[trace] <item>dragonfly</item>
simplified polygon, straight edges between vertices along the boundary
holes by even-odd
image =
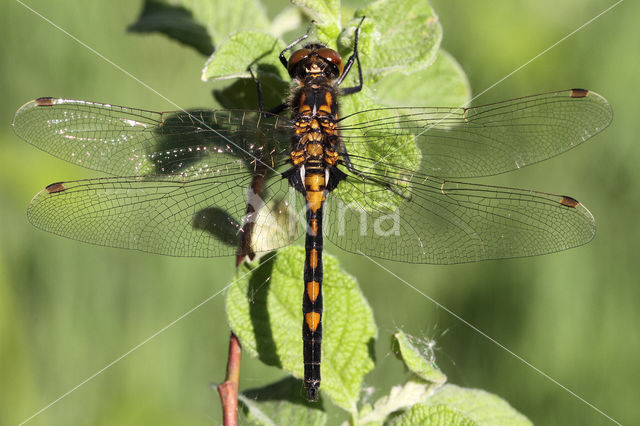
[[[502,174],[552,157],[581,144],[607,127],[612,119],[612,108],[602,96],[584,89],[554,91],[474,107],[381,107],[339,115],[338,99],[361,91],[363,83],[358,47],[359,25],[350,57],[344,63],[338,52],[317,41],[292,51],[309,36],[309,30],[286,47],[278,57],[293,81],[290,100],[268,112],[263,109],[259,82],[256,78],[259,106],[254,110],[200,110],[159,112],[88,101],[46,97],[29,102],[18,110],[12,123],[17,135],[44,151],[66,161],[112,175],[108,177],[51,183],[34,197],[28,209],[28,219],[38,228],[86,243],[177,256],[249,258],[293,244],[303,235],[306,254],[303,269],[302,333],[305,389],[310,402],[319,399],[323,304],[322,291],[323,276],[322,257],[324,237],[345,251],[401,262],[447,264],[539,255],[572,248],[589,242],[595,234],[595,220],[587,208],[571,196],[457,180]],[[359,78],[355,87],[340,87],[355,63]]]

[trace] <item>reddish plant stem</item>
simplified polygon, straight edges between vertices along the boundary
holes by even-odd
[[[234,426],[238,424],[238,396],[241,356],[241,346],[239,341],[233,332],[231,332],[229,342],[228,362],[225,382],[217,386],[221,401],[223,413],[223,426]]]
[[[228,358],[227,368],[225,381],[217,387],[221,400],[223,415],[223,426],[236,426],[238,423],[238,397],[241,355],[241,345],[237,337],[233,332],[230,333]],[[254,216],[257,212],[255,205],[262,201],[255,198],[262,196],[264,179],[266,175],[267,169],[266,164],[258,160],[255,170],[249,193],[249,201],[247,206],[246,217],[248,219],[245,223],[242,230],[242,237],[238,249],[236,259],[236,267],[240,266],[245,258],[253,259],[255,255],[251,247],[251,241],[255,218]]]

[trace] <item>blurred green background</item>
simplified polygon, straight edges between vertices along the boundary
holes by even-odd
[[[542,257],[452,266],[409,265],[385,262],[385,266],[623,424],[640,424],[638,381],[640,374],[639,254],[640,170],[637,69],[640,64],[640,2],[626,1],[476,100],[484,103],[537,92],[574,87],[589,88],[605,96],[614,107],[614,125],[590,142],[560,157],[487,181],[575,196],[589,207],[598,222],[598,235],[588,246]],[[96,175],[40,152],[17,138],[10,127],[13,114],[26,101],[42,96],[61,96],[162,110],[172,106],[16,2],[0,2],[0,123],[1,164],[0,176],[0,424],[18,424],[77,385],[227,284],[234,272],[233,259],[178,259],[86,245],[38,231],[27,222],[25,211],[31,197],[50,182]],[[33,419],[29,424],[217,424],[221,422],[218,395],[208,384],[224,379],[228,332],[222,296],[218,296]],[[388,350],[389,336],[397,326],[416,337],[437,339],[437,362],[453,383],[497,393],[538,424],[609,424],[606,418],[365,259],[329,246],[327,250],[340,258],[345,269],[357,277],[374,311],[379,328],[378,367],[366,380],[378,396],[407,375]],[[469,76],[474,94],[480,92],[615,2],[602,0],[432,1],[444,27],[443,46],[456,57]],[[205,58],[162,37],[127,34],[125,28],[136,19],[142,4],[123,0],[94,2],[30,0],[29,5],[182,107],[212,106],[211,85],[198,80]],[[241,388],[255,387],[280,377],[281,373],[247,357],[243,360]],[[340,412],[333,411],[330,423],[341,421]]]

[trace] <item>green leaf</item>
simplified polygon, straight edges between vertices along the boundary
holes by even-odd
[[[392,350],[399,359],[403,360],[408,369],[422,379],[433,384],[440,385],[446,382],[447,378],[437,367],[435,363],[435,359],[431,345],[432,342],[427,342],[425,349],[421,350],[417,347],[416,342],[402,331],[397,331],[392,338]]]
[[[146,33],[159,32],[179,42],[192,47],[200,53],[204,55],[210,55],[214,49],[212,39],[205,26],[198,22],[193,16],[190,10],[178,5],[165,1],[154,1],[146,0],[137,21],[128,27],[129,31],[141,33]]]
[[[395,164],[402,164],[406,169],[415,170],[419,167],[420,152],[416,144],[414,135],[406,130],[398,129],[390,138],[388,129],[380,130],[380,137],[375,138],[375,131],[364,126],[361,134],[370,138],[368,144],[345,142],[347,152],[351,155],[374,159],[373,168],[363,170],[363,172],[398,178],[396,182],[400,187],[405,187],[407,191],[403,194],[387,191],[379,191],[374,183],[353,180],[349,186],[341,185],[337,187],[336,192],[347,204],[353,202],[363,207],[390,214],[410,196],[410,190],[404,177],[397,175],[397,169],[389,166]],[[358,111],[373,110],[366,113],[357,115],[350,119],[349,126],[357,127],[361,124],[378,119],[385,115],[380,111],[375,111],[382,106],[376,103],[369,88],[365,86],[361,92],[343,97],[341,103],[343,117]],[[367,203],[362,203],[361,194],[367,194]],[[354,135],[352,139],[359,140]],[[358,190],[354,191],[354,185]]]
[[[146,0],[142,11],[137,21],[129,28],[133,31],[142,32],[158,32],[194,48],[199,52],[206,55],[211,54],[215,45],[232,33],[244,30],[269,30],[269,21],[263,5],[259,0],[236,0],[232,2],[221,0]]]
[[[300,8],[292,6],[289,6],[284,9],[274,17],[271,23],[270,30],[269,32],[273,35],[280,38],[286,33],[296,30],[302,25],[303,19],[303,15]]]
[[[363,407],[359,414],[358,424],[363,424],[380,423],[387,419],[393,413],[408,409],[416,404],[424,402],[433,391],[434,386],[428,384],[421,380],[410,380],[403,385],[394,386],[388,394],[375,402],[373,406],[368,405]]]
[[[338,43],[342,52],[352,46],[356,27],[359,23],[362,16],[367,16],[362,26],[359,40],[360,46],[360,57],[363,68],[363,73],[370,84],[393,72],[409,73],[424,69],[434,61],[442,36],[442,28],[436,15],[426,0],[379,0],[364,8],[357,10],[355,18],[351,20],[340,36]]]
[[[230,34],[246,30],[257,30],[268,31],[270,25],[264,4],[259,0],[173,0],[179,1],[183,4],[188,5],[197,19],[205,24],[215,43],[218,43]]]
[[[505,401],[497,396],[482,390],[474,389],[467,389],[449,384],[443,386],[426,401],[426,404],[430,406],[445,405],[454,409],[464,414],[478,424],[487,425],[531,425],[532,423],[524,416],[518,412]]]
[[[530,425],[529,421],[501,398],[481,390],[467,389],[452,385],[442,385],[447,378],[435,366],[431,345],[427,344],[426,350],[420,350],[415,341],[399,330],[392,339],[392,351],[400,358],[415,375],[405,385],[393,387],[389,395],[380,399],[372,406],[364,406],[359,415],[358,424],[380,424],[385,421],[393,420],[390,424],[461,425],[489,424],[494,425]],[[404,410],[408,410],[401,415],[396,415]]]
[[[292,0],[292,3],[304,9],[317,24],[317,29],[318,37],[329,44],[331,46],[333,42],[339,35],[341,27],[341,9],[340,0]]]
[[[220,45],[207,62],[202,72],[202,80],[216,80],[236,78],[250,78],[249,66],[260,80],[261,75],[269,74],[284,81],[289,79],[287,72],[281,64],[278,58],[279,53],[285,46],[282,41],[266,33],[257,31],[245,31],[232,35]]]
[[[231,84],[221,89],[213,89],[212,93],[214,97],[223,108],[232,109],[239,109],[256,110],[258,106],[257,87],[255,82],[251,79],[238,79]],[[289,84],[269,73],[259,74],[260,76],[263,106],[267,111],[281,104],[286,97],[289,91]]]
[[[263,106],[267,110],[281,104],[288,92],[290,77],[278,59],[279,52],[285,47],[282,41],[266,33],[254,31],[246,31],[232,35],[220,45],[216,52],[211,55],[202,72],[202,80],[222,80],[238,78],[238,80],[221,89],[213,89],[213,95],[222,107],[233,109],[257,109],[258,104],[256,83],[251,78],[248,68],[250,67],[256,77],[261,82]]]
[[[431,72],[426,71],[435,60],[442,33],[437,17],[426,1],[414,0],[380,0],[356,12],[356,17],[366,16],[361,27],[359,46],[365,87],[360,93],[343,97],[341,101],[341,112],[343,117],[357,112],[384,107],[387,101],[414,99],[419,103],[425,100],[415,96],[417,79],[406,75],[401,86],[390,94],[388,99],[376,98],[373,91],[379,91],[376,83],[388,76],[390,83],[400,83],[400,73],[416,73],[416,77],[421,78],[424,71],[430,77],[436,74],[435,70]],[[394,172],[388,168],[387,164],[403,164],[407,170],[415,170],[419,165],[420,154],[413,134],[399,129],[391,139],[386,131],[375,140],[380,141],[366,144],[346,144],[347,151],[353,155],[376,159],[375,170],[364,170],[386,176],[394,176]],[[357,193],[368,193],[367,208],[391,214],[411,195],[404,176],[397,176],[397,184],[406,186],[406,192],[390,194],[386,191],[377,191],[373,183],[355,182],[361,191],[349,191],[344,187],[338,187],[341,197],[347,202],[361,203]],[[343,31],[338,41],[343,58],[352,53],[355,30],[361,19],[354,17]],[[450,81],[460,83],[451,87],[466,87],[466,82],[445,55],[439,68],[447,68]],[[381,113],[377,110],[355,116],[349,124],[355,127],[360,123],[377,119]],[[347,87],[357,84],[357,72],[355,67],[343,85]],[[367,129],[369,138],[372,131]]]
[[[289,377],[267,386],[256,389],[248,390],[239,394],[239,405],[246,418],[244,423],[269,426],[279,424],[289,424],[322,425],[326,424],[327,415],[324,410],[322,399],[315,403],[309,403],[300,391],[303,386],[302,381]]]
[[[445,405],[427,406],[419,403],[400,416],[388,423],[395,426],[402,426],[406,425],[411,426],[415,425],[436,426],[474,426],[478,424],[468,417],[454,409]]]
[[[199,210],[192,220],[192,228],[203,230],[208,232],[217,240],[231,247],[238,247],[241,235],[238,231],[243,226],[224,210],[220,208],[212,206]]]
[[[376,83],[373,87],[374,95],[377,102],[389,106],[452,106],[456,107],[466,105],[471,97],[471,89],[465,73],[455,59],[447,51],[439,49],[435,62],[425,69],[408,74],[397,72],[387,75]]]
[[[241,265],[236,275],[237,282],[227,291],[226,307],[229,324],[240,340],[245,351],[269,365],[281,368],[299,378],[303,377],[302,340],[302,325],[303,319],[301,304],[304,285],[302,275],[305,256],[303,247],[292,246],[279,251],[275,257],[271,253],[254,262]],[[363,376],[373,369],[374,362],[372,346],[377,333],[371,311],[354,278],[342,271],[334,257],[324,254],[324,293],[322,375],[321,393],[330,397],[335,404],[349,411],[356,412],[356,403],[360,393]]]

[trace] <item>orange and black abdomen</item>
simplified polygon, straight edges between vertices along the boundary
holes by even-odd
[[[322,252],[323,245],[322,232],[322,210],[325,197],[325,179],[324,174],[306,174],[305,179],[305,197],[307,201],[307,232],[305,242],[305,253],[304,278],[305,288],[303,299],[303,343],[305,379],[305,386],[307,390],[309,400],[316,401],[320,380],[321,345],[322,333],[322,325],[321,321],[323,308],[322,289],[323,275]]]
[[[339,156],[336,149],[338,144],[337,123],[337,105],[335,101],[335,90],[329,83],[320,78],[301,86],[294,95],[291,104],[296,124],[296,131],[292,143],[291,162],[294,166],[285,175],[293,186],[305,196],[306,205],[307,232],[305,242],[306,257],[304,266],[303,327],[304,380],[308,398],[311,402],[317,400],[321,378],[320,373],[323,300],[322,294],[323,272],[322,256],[323,242],[322,231],[323,207],[326,196],[345,176],[336,166]]]

